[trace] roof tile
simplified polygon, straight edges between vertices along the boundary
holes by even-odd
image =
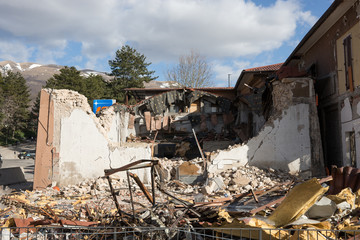
[[[269,65],[258,67],[246,69],[243,71],[247,72],[251,72],[266,71],[276,71],[280,69],[280,67],[284,64],[282,63],[279,63],[275,64]]]

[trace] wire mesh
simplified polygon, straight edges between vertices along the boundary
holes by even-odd
[[[251,228],[195,228],[191,227],[185,228],[169,228],[147,227],[69,227],[45,226],[47,227],[1,228],[0,240],[4,240],[23,239],[21,240],[34,239],[44,240],[51,239],[67,240],[78,239],[99,239],[103,240],[108,239],[135,240],[161,239],[188,240],[208,240],[245,239],[273,240],[280,239],[289,239],[293,240],[312,239],[316,240],[327,239],[360,239],[360,230],[334,230],[312,229],[273,229]]]

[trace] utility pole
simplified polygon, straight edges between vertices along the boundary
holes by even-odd
[[[231,74],[228,74],[228,87],[231,87],[231,82],[230,78]]]

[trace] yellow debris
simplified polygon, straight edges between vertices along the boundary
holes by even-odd
[[[350,204],[352,209],[356,208],[355,207],[356,201],[356,196],[352,191],[350,188],[345,188],[339,193],[335,195],[328,195],[327,197],[333,201],[337,204],[341,203],[345,201],[349,203]]]
[[[215,229],[214,230],[220,233],[227,234],[238,237],[243,238],[259,239],[263,240],[274,239],[289,239],[290,236],[288,231],[280,230],[276,229],[273,225],[271,225],[260,219],[254,217],[248,218],[240,220],[235,220],[231,223],[225,222],[221,225],[217,227],[208,226]]]
[[[297,229],[302,230],[307,229],[309,230],[314,229],[309,236],[311,240],[312,236],[316,236],[321,237],[318,239],[322,239],[323,236],[325,236],[329,238],[333,238],[336,239],[336,235],[331,231],[326,231],[332,229],[332,227],[331,223],[327,221],[324,221],[319,223],[309,224],[297,225],[293,226],[293,229]],[[300,235],[304,232],[300,231],[297,231],[293,234],[296,235]],[[321,230],[317,232],[320,234],[316,234],[316,230]],[[307,237],[306,233],[302,235]],[[304,238],[300,238],[298,239],[302,239]],[[294,238],[297,239],[299,238]]]
[[[225,219],[228,223],[232,223],[233,221],[233,219],[225,209],[221,208],[219,208],[218,217],[220,219]]]
[[[273,222],[276,227],[284,226],[296,220],[308,210],[328,189],[328,187],[325,188],[320,185],[316,177],[294,187],[288,194],[284,200],[275,210],[269,217],[268,219]]]

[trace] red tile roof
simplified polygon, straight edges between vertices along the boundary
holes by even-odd
[[[276,71],[280,69],[280,67],[284,64],[282,63],[279,63],[275,64],[264,66],[252,68],[246,69],[242,71],[246,72],[252,72],[269,71]]]

